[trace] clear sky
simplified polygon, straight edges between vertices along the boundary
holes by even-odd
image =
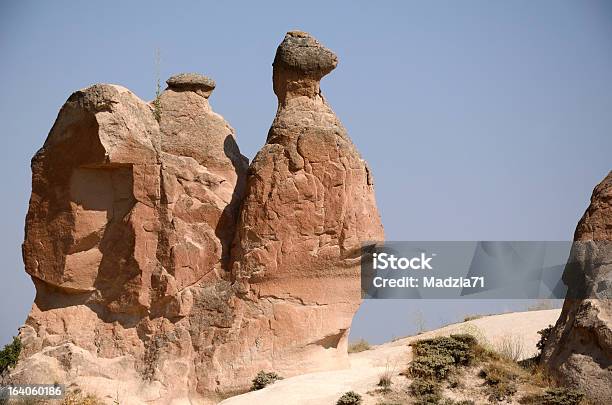
[[[322,82],[323,91],[374,172],[378,204],[389,240],[569,240],[595,186],[612,168],[612,2],[551,0],[533,1],[264,1],[194,1],[174,2],[109,0],[102,2],[1,1],[0,6],[0,118],[3,146],[0,150],[0,171],[3,175],[0,245],[3,260],[0,288],[0,343],[6,343],[25,319],[34,295],[33,285],[23,270],[20,247],[30,188],[30,159],[42,144],[60,108],[71,92],[99,81],[124,85],[144,99],[152,99],[155,91],[155,50],[160,49],[162,80],[177,72],[192,71],[208,74],[218,82],[210,104],[236,128],[239,146],[250,159],[263,144],[277,107],[271,85],[271,65],[276,47],[288,29],[307,30],[339,55],[340,66]],[[457,319],[467,312],[490,312],[517,307],[511,302],[466,303],[411,301],[365,302],[354,322],[352,336],[379,341],[414,331],[413,313],[422,311],[430,326]]]

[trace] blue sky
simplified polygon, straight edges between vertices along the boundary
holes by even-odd
[[[366,1],[168,2],[146,1],[65,2],[3,1],[0,5],[0,71],[2,86],[0,117],[4,147],[0,151],[0,170],[4,174],[0,237],[0,252],[4,259],[0,289],[0,343],[6,343],[24,321],[34,296],[33,286],[23,269],[20,248],[30,189],[29,159],[42,144],[61,106],[72,91],[100,81],[125,85],[145,100],[153,98],[155,90],[155,50],[160,49],[162,80],[177,72],[194,71],[210,75],[218,83],[210,102],[237,130],[239,146],[250,159],[263,144],[277,107],[271,87],[271,65],[275,49],[288,29],[307,30],[339,55],[340,66],[322,82],[322,89],[374,173],[378,203],[389,240],[569,240],[595,186],[612,168],[612,2],[602,1],[468,1]],[[352,336],[379,341],[414,331],[411,313],[422,310],[433,325],[460,318],[464,312],[489,312],[517,308],[524,303],[498,302],[452,304],[415,301],[365,302],[355,320]]]

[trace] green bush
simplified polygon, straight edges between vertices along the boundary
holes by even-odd
[[[454,366],[464,365],[468,365],[472,363],[474,359],[475,348],[478,346],[476,338],[467,334],[460,334],[447,337],[439,337],[428,339],[420,340],[412,344],[414,359],[410,366],[409,372],[414,376],[418,377],[442,379],[449,375]]]
[[[451,338],[459,341],[467,345],[468,345],[469,348],[473,348],[478,344],[478,340],[472,335],[464,333],[460,334],[454,334],[450,335]]]
[[[429,380],[420,378],[414,379],[409,388],[411,393],[416,397],[422,397],[428,395],[435,395],[439,396],[441,392],[440,384],[434,381]]]
[[[362,396],[357,393],[353,391],[349,391],[345,393],[338,399],[336,405],[360,405],[362,402]]]
[[[440,380],[449,375],[453,368],[454,364],[453,358],[447,355],[433,354],[421,355],[415,358],[410,365],[410,374],[415,377],[432,378]]]
[[[412,346],[414,351],[417,356],[424,356],[437,354],[444,356],[449,356],[453,359],[453,363],[457,365],[469,365],[473,359],[473,348],[476,344],[476,339],[469,335],[453,335],[449,337],[439,337],[417,341]]]
[[[0,374],[1,374],[10,367],[14,367],[17,363],[21,351],[22,345],[20,339],[17,337],[13,337],[13,341],[9,344],[5,345],[3,349],[0,352]]]
[[[255,378],[252,381],[252,386],[251,390],[253,391],[262,389],[268,385],[282,379],[279,375],[273,372],[267,372],[263,371],[259,371]]]
[[[562,388],[548,389],[542,397],[542,405],[576,405],[580,404],[584,397],[584,394],[575,390]]]

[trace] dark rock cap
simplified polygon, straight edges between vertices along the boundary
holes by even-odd
[[[180,73],[169,78],[166,82],[169,88],[175,90],[186,90],[210,92],[214,89],[216,85],[214,80],[206,76],[196,73]]]
[[[277,50],[273,65],[275,69],[288,69],[312,77],[321,78],[330,72],[337,66],[338,58],[333,52],[322,45],[313,37],[308,33],[300,31],[290,31],[286,35],[283,41],[279,46]]]

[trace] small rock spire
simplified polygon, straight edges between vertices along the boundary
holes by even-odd
[[[278,47],[273,64],[273,85],[274,91],[281,103],[295,96],[304,96],[313,97],[319,93],[319,81],[337,66],[338,58],[332,51],[325,47],[309,34],[301,31],[289,31]]]

